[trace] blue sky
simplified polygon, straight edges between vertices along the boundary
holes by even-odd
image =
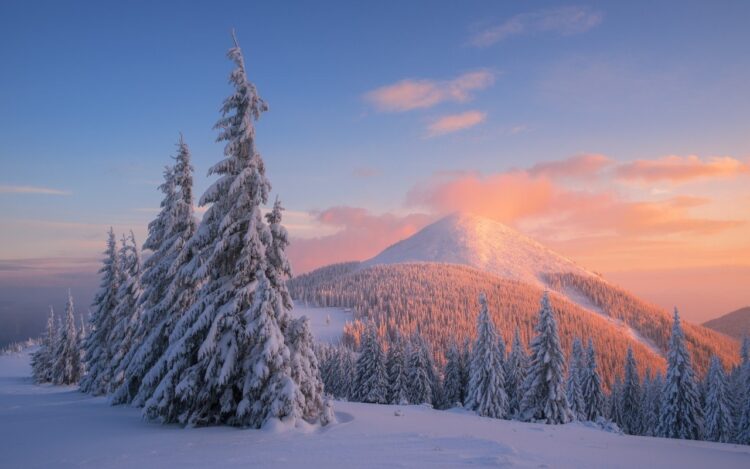
[[[441,174],[470,171],[485,176],[587,154],[600,154],[620,164],[635,161],[658,161],[668,155],[697,155],[697,165],[708,165],[713,157],[727,157],[745,166],[750,153],[750,28],[750,3],[742,1],[554,2],[252,2],[70,2],[4,1],[0,9],[0,209],[3,213],[0,260],[60,257],[96,257],[107,225],[142,233],[160,198],[155,188],[181,130],[193,152],[198,195],[210,184],[206,169],[222,155],[212,127],[228,88],[230,28],[236,28],[250,74],[271,110],[258,123],[258,141],[274,188],[289,209],[292,235],[307,238],[349,228],[349,218],[332,227],[319,213],[343,205],[364,210],[368,216],[439,213],[442,207],[409,195]],[[675,198],[712,199],[712,204],[690,210],[691,217],[747,220],[747,214],[727,207],[727,201],[745,201],[742,179],[702,180],[688,188],[676,179],[617,186],[617,200],[662,203],[654,194],[671,193]],[[406,82],[433,87],[438,96],[428,105],[393,113],[371,98],[374,92]],[[635,269],[641,260],[634,254],[618,269],[618,259],[583,256],[592,268],[614,271]],[[708,254],[687,264],[672,260],[643,266],[666,269],[728,263],[736,254],[709,263]],[[449,132],[431,132],[439,122],[454,122],[474,117],[474,126]],[[702,245],[726,241],[729,253],[740,249],[739,232],[701,241]],[[456,90],[457,83],[471,73],[483,73],[486,80],[475,88]],[[577,189],[600,190],[612,181],[579,180]],[[521,227],[539,228],[540,220],[502,220]],[[577,258],[581,251],[561,243],[554,246]],[[38,187],[64,193],[40,194]]]

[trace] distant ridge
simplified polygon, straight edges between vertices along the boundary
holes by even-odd
[[[720,317],[708,321],[703,324],[706,327],[739,340],[746,336],[750,336],[750,305],[726,314]]]

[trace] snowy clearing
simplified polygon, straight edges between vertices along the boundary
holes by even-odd
[[[0,467],[56,468],[247,467],[454,467],[468,465],[483,467],[698,467],[750,468],[750,447],[745,446],[617,435],[576,424],[549,426],[482,418],[463,411],[438,411],[422,406],[385,406],[340,402],[335,403],[339,423],[327,428],[275,432],[222,427],[190,429],[144,422],[138,409],[110,406],[104,398],[93,398],[78,392],[72,387],[37,386],[31,383],[28,352],[0,358]]]
[[[317,341],[326,343],[335,344],[340,341],[345,323],[353,321],[353,314],[351,310],[335,307],[319,307],[307,306],[300,302],[295,304],[293,309],[290,314],[296,318],[303,316],[307,316],[309,320],[311,332]],[[326,322],[329,317],[331,322]]]

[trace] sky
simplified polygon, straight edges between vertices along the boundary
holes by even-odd
[[[33,308],[41,319],[53,293],[62,306],[68,286],[87,303],[96,283],[96,268],[109,225],[119,232],[132,229],[142,241],[159,204],[158,184],[181,132],[193,153],[197,195],[212,182],[206,170],[223,155],[214,128],[221,102],[228,94],[230,30],[235,27],[251,78],[270,107],[257,126],[258,142],[274,191],[287,207],[286,224],[294,240],[288,251],[297,274],[331,262],[367,258],[448,212],[467,210],[502,221],[664,308],[678,305],[687,319],[700,322],[750,304],[750,34],[750,3],[742,1],[525,2],[521,1],[405,2],[196,2],[8,1],[0,3],[0,316],[8,325],[13,312]]]

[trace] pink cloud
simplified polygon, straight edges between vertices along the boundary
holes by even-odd
[[[69,195],[72,194],[68,191],[51,188],[34,186],[10,185],[0,185],[0,194],[30,194],[53,195]]]
[[[304,239],[293,239],[288,249],[288,254],[294,268],[295,274],[303,273],[318,267],[332,263],[356,260],[363,260],[372,257],[388,246],[415,233],[435,218],[424,214],[409,214],[401,216],[389,213],[378,215],[362,208],[340,206],[330,208],[317,214],[317,221],[328,226],[340,228],[340,231],[330,235]]]
[[[731,157],[711,157],[704,160],[694,154],[684,157],[671,155],[653,160],[639,160],[619,165],[615,172],[618,179],[630,181],[637,180],[647,182],[667,181],[676,183],[705,178],[724,178],[750,172],[750,165],[746,163]]]
[[[612,160],[607,156],[599,154],[583,154],[564,159],[536,164],[529,169],[529,174],[536,176],[545,176],[553,178],[564,178],[583,177],[595,175],[608,166],[612,164]]]
[[[486,113],[474,110],[456,114],[444,116],[436,120],[427,127],[427,137],[433,137],[455,132],[473,127],[485,121],[486,117]]]
[[[484,89],[494,84],[494,74],[486,69],[466,73],[452,80],[444,81],[405,79],[394,84],[375,89],[365,94],[365,100],[372,104],[380,112],[403,112],[421,108],[428,108],[447,101],[458,102],[465,102],[471,99],[471,92]]]

